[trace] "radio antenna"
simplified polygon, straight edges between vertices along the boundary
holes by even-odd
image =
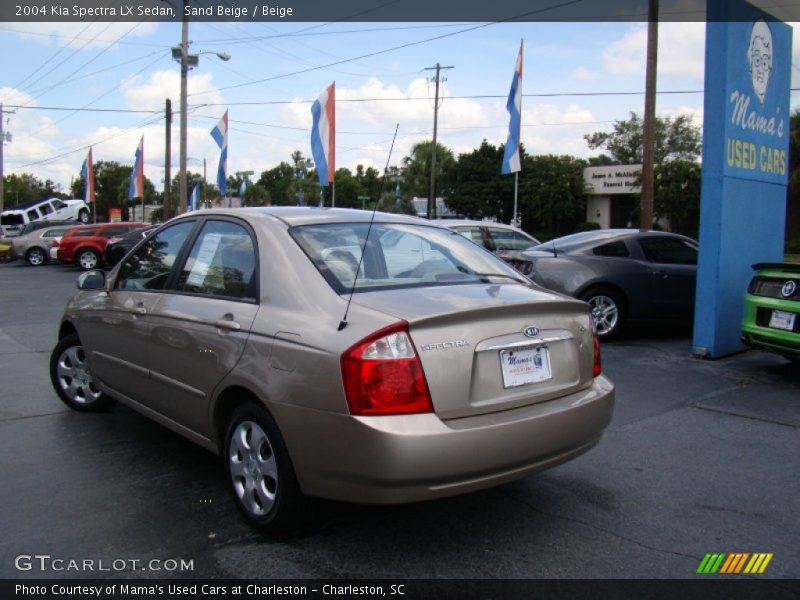
[[[399,123],[397,123],[384,170],[384,176],[381,182],[375,205],[373,209],[368,228],[363,244],[357,267],[347,303],[346,309],[343,317],[338,326],[337,331],[342,331],[347,325],[347,318],[357,281],[358,275],[360,271],[369,238],[385,183],[388,177],[388,168],[399,127]]]

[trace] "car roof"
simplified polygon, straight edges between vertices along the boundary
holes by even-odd
[[[4,212],[10,211],[25,210],[45,202],[52,200],[60,200],[60,198],[53,196],[55,197],[47,197],[41,198],[10,207],[3,211]]]
[[[369,222],[373,217],[373,212],[364,210],[344,208],[328,208],[285,206],[267,206],[265,207],[254,207],[207,209],[185,213],[178,218],[182,219],[197,215],[242,216],[252,219],[265,218],[277,219],[291,227],[295,226],[315,224]],[[417,217],[392,213],[374,212],[374,222],[385,223],[401,223],[442,227],[435,222]]]
[[[511,225],[500,222],[459,219],[440,219],[435,222],[446,227],[459,226],[472,226],[497,227],[511,230],[520,231]]]

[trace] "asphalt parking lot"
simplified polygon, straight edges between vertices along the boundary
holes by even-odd
[[[46,553],[54,558],[106,560],[192,559],[193,571],[174,574],[181,577],[320,578],[691,578],[707,552],[767,552],[775,554],[762,578],[800,578],[800,477],[800,371],[780,357],[755,351],[711,363],[691,359],[689,330],[641,329],[603,347],[604,370],[617,385],[617,406],[612,424],[601,443],[588,454],[545,473],[494,489],[441,501],[388,508],[324,503],[316,523],[300,533],[274,539],[260,536],[243,523],[229,499],[218,458],[119,404],[104,414],[76,414],[62,405],[49,385],[48,362],[62,308],[75,289],[76,269],[58,266],[33,268],[19,263],[0,264],[0,532],[0,578],[109,575],[16,569],[15,557]],[[171,573],[121,571],[110,575],[163,576]]]

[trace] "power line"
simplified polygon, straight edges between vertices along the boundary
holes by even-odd
[[[462,34],[502,23],[514,21],[531,15],[546,12],[584,1],[582,0],[567,0],[558,4],[524,13],[494,22],[480,24],[457,31],[442,34],[421,40],[410,42],[384,49],[332,62],[323,65],[319,65],[296,71],[259,79],[252,82],[236,84],[219,88],[217,91],[239,88],[284,78],[313,71],[324,69],[354,61],[384,54],[394,51]],[[210,90],[189,94],[193,96],[210,93]]]
[[[81,31],[70,39],[70,43],[62,47],[62,51],[65,47],[70,45],[71,41],[85,41],[103,43],[118,43],[124,45],[151,47],[155,47],[168,49],[171,45],[163,44],[149,43],[143,42],[121,41],[111,42],[111,40],[105,39],[87,38],[79,37],[82,32],[96,22],[91,22]],[[1,26],[0,30],[27,36],[35,36],[51,38],[55,37],[60,38],[66,38],[66,36],[58,34],[29,31],[21,29],[17,29]],[[53,56],[48,60],[52,60]]]

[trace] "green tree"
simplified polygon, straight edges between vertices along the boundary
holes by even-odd
[[[514,176],[502,175],[500,171],[504,152],[504,146],[496,147],[484,139],[479,148],[468,153],[460,154],[454,170],[454,180],[452,196],[447,201],[448,206],[460,215],[473,219],[494,218],[508,223],[513,217]]]
[[[11,174],[4,176],[4,207],[8,208],[42,198],[51,197],[56,197],[63,198],[67,195],[58,192],[56,184],[49,179],[43,182],[30,173],[22,173],[20,174]],[[83,197],[82,190],[80,194],[75,197]]]
[[[288,189],[294,177],[294,169],[290,163],[283,161],[280,164],[273,168],[262,172],[257,183],[263,187],[267,192],[272,203],[276,205],[294,205],[297,201],[293,198],[289,199]]]
[[[366,195],[366,191],[363,185],[353,174],[348,168],[340,168],[336,170],[335,178],[336,190],[336,207],[361,208],[361,201],[358,197]]]
[[[693,237],[697,236],[699,228],[699,218],[701,179],[701,167],[697,162],[682,160],[675,160],[662,163],[654,168],[655,185],[654,210],[656,218],[665,218],[669,219],[671,231],[682,233]]]
[[[266,188],[258,182],[254,183],[250,183],[246,189],[243,200],[245,206],[265,206],[270,204],[270,197]]]
[[[406,196],[428,197],[430,189],[430,172],[432,149],[432,141],[424,141],[414,145],[409,156],[404,157],[402,161],[402,172]],[[455,174],[456,161],[452,151],[443,145],[437,142],[436,149],[436,195],[445,199],[446,202],[452,197]]]
[[[559,236],[574,231],[577,225],[586,220],[586,199],[583,172],[587,162],[570,156],[540,155],[538,156],[524,156],[520,181],[520,205],[523,229],[539,237],[545,238]]]
[[[656,164],[671,160],[698,160],[701,152],[701,129],[693,124],[690,115],[680,115],[675,118],[668,117],[664,118],[656,117],[655,132],[656,144],[654,159]],[[615,164],[641,164],[643,160],[643,121],[639,115],[631,111],[629,119],[615,122],[612,132],[596,132],[583,136],[592,150],[601,148],[608,152]]]

